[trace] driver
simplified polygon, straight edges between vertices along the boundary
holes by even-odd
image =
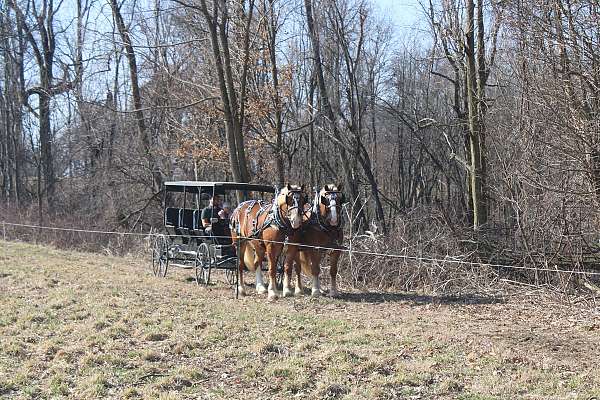
[[[202,210],[201,216],[202,224],[206,231],[210,231],[212,223],[211,220],[213,218],[218,218],[220,212],[222,211],[221,204],[222,201],[219,195],[216,195],[211,198],[208,206]]]

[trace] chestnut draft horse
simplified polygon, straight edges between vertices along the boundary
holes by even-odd
[[[294,257],[297,278],[295,294],[303,294],[301,271],[312,278],[312,296],[317,296],[321,294],[319,277],[320,273],[320,263],[325,254],[330,251],[329,260],[331,283],[329,295],[333,297],[338,295],[336,279],[343,235],[341,220],[342,205],[345,201],[345,197],[336,185],[327,184],[315,196],[311,210],[309,223],[289,238],[289,243],[298,243],[302,245],[335,248],[334,250],[315,249],[308,247],[288,245],[288,257]],[[292,296],[290,284],[292,272],[291,263],[288,264],[286,256],[286,264],[283,289],[283,296]]]
[[[267,291],[264,285],[261,267],[266,255],[268,263],[269,280],[268,291],[268,299],[273,300],[280,296],[276,284],[277,261],[282,251],[285,238],[299,229],[304,221],[304,206],[308,200],[303,186],[288,185],[277,194],[272,203],[258,200],[251,200],[241,203],[232,213],[230,225],[233,243],[240,239],[239,246],[239,292],[241,296],[245,295],[244,280],[244,266],[256,273],[256,288],[259,295]],[[292,265],[293,259],[288,262]]]

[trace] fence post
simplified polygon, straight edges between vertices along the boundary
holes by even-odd
[[[240,267],[241,253],[241,240],[240,235],[237,235],[236,240],[235,247],[236,245],[236,257],[235,276],[235,296],[236,300],[239,299],[239,286],[240,270],[239,265]]]

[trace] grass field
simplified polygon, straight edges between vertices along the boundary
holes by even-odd
[[[369,293],[347,292],[340,299],[300,297],[270,303],[250,289],[248,298],[233,300],[232,291],[222,283],[210,288],[198,288],[184,271],[170,273],[165,280],[151,276],[146,260],[110,258],[92,254],[69,252],[25,244],[0,241],[0,399],[92,398],[233,399],[435,399],[589,399],[600,396],[600,319],[597,311],[578,304],[571,305],[541,291],[518,293],[501,298],[428,296],[406,293]]]

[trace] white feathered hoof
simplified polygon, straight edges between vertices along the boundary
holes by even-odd
[[[246,292],[244,287],[242,286],[238,286],[238,295],[242,297],[245,296],[246,296]]]
[[[295,294],[295,296],[303,296],[304,294],[304,292],[302,288],[298,287],[296,287],[294,292]]]
[[[263,285],[257,285],[256,288],[257,293],[259,294],[263,294],[267,292],[267,288]]]
[[[294,292],[289,287],[285,287],[283,291],[283,297],[292,297],[294,296]]]
[[[274,290],[269,290],[268,295],[268,301],[273,301],[277,300],[280,296],[279,292]]]
[[[319,297],[321,296],[321,292],[320,289],[312,289],[311,294],[312,297]]]

